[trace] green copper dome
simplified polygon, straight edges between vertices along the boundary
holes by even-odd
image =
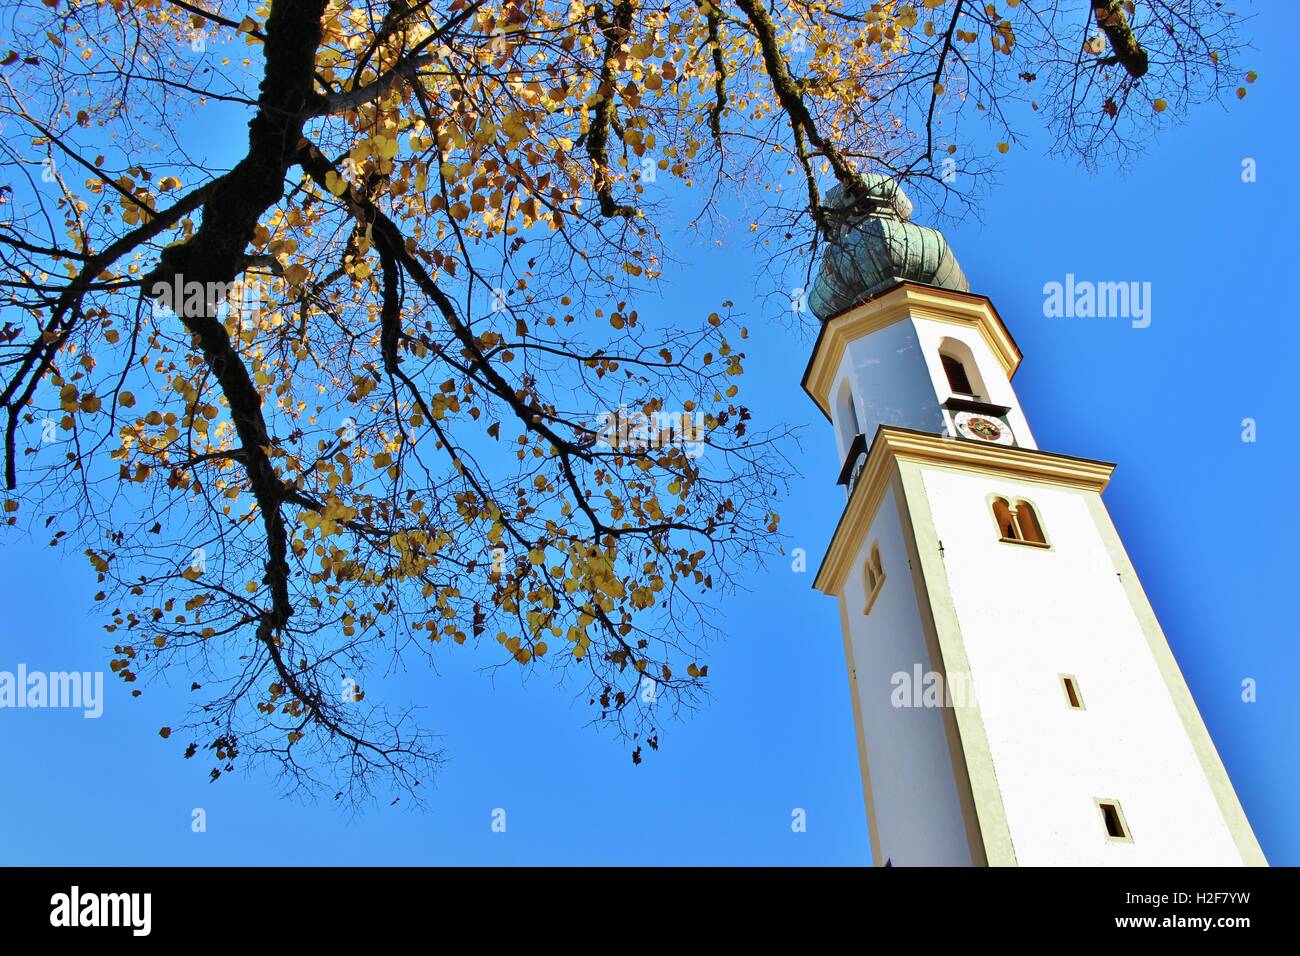
[[[809,306],[822,322],[873,297],[903,279],[959,291],[969,291],[969,285],[941,231],[911,223],[912,204],[894,179],[879,175],[863,175],[855,203],[841,183],[826,194],[825,205],[832,210],[854,210],[850,213],[831,214],[836,226],[809,296]]]

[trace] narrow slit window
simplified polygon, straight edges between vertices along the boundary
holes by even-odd
[[[1082,710],[1084,707],[1077,680],[1073,676],[1067,675],[1062,675],[1061,679],[1068,703],[1070,708]]]
[[[1097,804],[1101,813],[1107,836],[1114,840],[1131,841],[1131,837],[1118,801],[1106,800],[1098,800]]]
[[[966,396],[974,396],[974,391],[964,365],[960,360],[944,353],[940,358],[949,386],[953,393]]]

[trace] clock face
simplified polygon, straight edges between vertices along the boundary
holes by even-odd
[[[959,434],[965,438],[1003,445],[1012,445],[1015,439],[1010,428],[1006,423],[992,416],[968,411],[960,411],[954,415],[954,424]]]

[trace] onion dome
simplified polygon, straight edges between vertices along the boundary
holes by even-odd
[[[832,228],[820,271],[811,288],[808,302],[814,314],[823,322],[905,280],[958,291],[969,291],[969,284],[941,231],[911,223],[912,204],[895,180],[883,175],[863,175],[850,192],[840,183],[827,192],[824,202]]]

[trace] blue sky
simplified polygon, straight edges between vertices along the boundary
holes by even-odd
[[[668,726],[662,750],[635,767],[620,742],[587,726],[588,707],[547,674],[486,676],[482,655],[447,656],[438,675],[415,670],[391,682],[427,707],[423,721],[443,734],[450,760],[428,796],[427,812],[382,806],[355,817],[330,802],[286,799],[258,773],[207,783],[206,765],[187,762],[156,731],[172,718],[188,677],[132,701],[118,681],[107,681],[104,717],[85,721],[76,710],[0,710],[0,864],[866,864],[870,856],[836,604],[811,590],[811,578],[843,505],[831,429],[798,386],[810,348],[751,291],[759,259],[744,242],[686,248],[667,295],[637,305],[641,312],[708,309],[727,296],[747,315],[752,336],[744,386],[756,419],[806,425],[794,459],[803,472],[780,509],[788,547],[806,548],[810,571],[793,574],[788,559],[773,559],[720,608],[728,637],[709,657],[714,699],[691,719]],[[1297,451],[1289,433],[1299,318],[1291,299],[1300,193],[1294,173],[1300,135],[1292,93],[1299,82],[1292,47],[1300,9],[1277,3],[1247,29],[1259,49],[1242,63],[1261,74],[1245,101],[1203,108],[1182,128],[1166,132],[1127,175],[1089,174],[1043,156],[1044,138],[1036,129],[1003,160],[1001,183],[986,194],[981,218],[945,230],[975,291],[991,296],[1026,357],[1014,382],[1041,448],[1119,462],[1106,499],[1261,844],[1273,864],[1300,864],[1298,813],[1300,700],[1289,680],[1300,670],[1294,621]],[[91,611],[94,577],[83,559],[10,534],[0,540],[6,614],[0,670],[101,670],[111,644]],[[1151,281],[1153,322],[1139,331],[1124,321],[1044,318],[1043,285],[1069,273],[1082,279]],[[1258,702],[1241,702],[1242,679],[1258,680]],[[1241,442],[1241,420],[1257,420],[1258,442]],[[1240,181],[1245,157],[1257,160],[1258,182]],[[807,811],[807,832],[791,832],[793,809]],[[207,832],[191,832],[192,809],[206,811]],[[506,833],[491,830],[495,808],[506,809]]]

